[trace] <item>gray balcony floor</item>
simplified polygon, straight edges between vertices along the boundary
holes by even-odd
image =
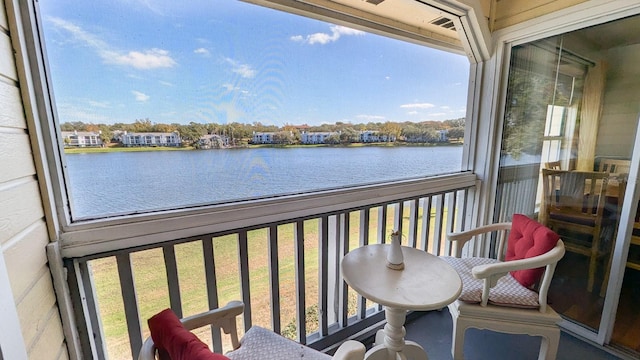
[[[518,335],[499,333],[486,330],[468,329],[465,338],[465,360],[525,360],[530,359],[534,360],[538,358],[540,338],[526,335]],[[450,351],[451,347],[452,325],[448,309],[426,312],[421,316],[408,322],[405,327],[407,332],[406,339],[417,342],[426,349],[429,360],[448,360],[452,359]],[[620,358],[563,332],[561,336],[557,360],[614,360]]]

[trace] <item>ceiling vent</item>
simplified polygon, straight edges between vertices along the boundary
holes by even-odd
[[[364,0],[368,3],[372,3],[371,4],[377,5],[384,1],[385,0]]]
[[[440,17],[430,22],[430,23],[434,25],[439,26],[443,28],[455,31],[455,26],[452,20],[449,19],[444,17]]]

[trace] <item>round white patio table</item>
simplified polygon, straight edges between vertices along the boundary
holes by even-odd
[[[427,359],[426,353],[420,345],[412,341],[405,341],[404,337],[406,332],[404,326],[407,310],[425,311],[443,308],[455,300],[461,292],[462,282],[456,271],[445,261],[424,251],[408,247],[402,246],[404,269],[396,270],[387,267],[387,253],[392,245],[386,244],[376,244],[359,247],[347,253],[341,262],[341,272],[348,285],[364,297],[385,307],[385,316],[387,323],[383,329],[377,332],[375,344],[365,355],[366,360],[382,360]]]

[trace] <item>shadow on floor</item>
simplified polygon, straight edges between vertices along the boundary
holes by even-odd
[[[538,356],[540,344],[540,338],[526,335],[515,335],[475,329],[468,329],[465,338],[465,360],[525,360],[529,359],[536,360]],[[452,322],[447,308],[443,310],[427,312],[413,320],[409,321],[406,326],[407,333],[406,338],[416,342],[424,347],[430,360],[452,360],[451,348]],[[615,360],[621,358],[563,332],[561,336],[557,360]]]

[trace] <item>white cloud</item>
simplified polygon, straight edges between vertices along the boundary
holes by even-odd
[[[410,111],[406,113],[409,115],[416,115],[419,113],[416,111]]]
[[[173,67],[177,63],[170,56],[168,51],[160,49],[154,48],[143,52],[137,51],[131,51],[126,54],[119,53],[115,51],[106,50],[102,51],[101,56],[106,62],[119,65],[130,66],[139,69],[148,70],[146,69],[165,68]]]
[[[176,86],[173,83],[165,81],[159,81],[159,84],[170,87]]]
[[[210,53],[206,48],[202,48],[202,47],[195,50],[194,49],[194,53],[205,56],[209,56],[210,54]]]
[[[132,93],[135,97],[135,100],[139,102],[145,102],[151,98],[147,95],[141,92],[133,90]]]
[[[416,109],[424,109],[433,108],[435,105],[428,103],[411,103],[409,104],[404,104],[400,106],[401,108]]]
[[[257,71],[247,64],[242,64],[232,59],[226,57],[225,61],[232,65],[232,72],[239,74],[241,77],[246,78],[253,78],[257,75]]]
[[[440,116],[444,116],[448,114],[443,112],[442,112],[440,113],[432,113],[427,116],[437,117]]]
[[[127,66],[145,70],[159,68],[169,68],[174,66],[178,63],[170,56],[168,51],[162,49],[154,48],[147,50],[138,51],[134,50],[128,52],[116,49],[95,35],[84,30],[80,27],[66,20],[54,17],[49,17],[48,20],[57,28],[68,32],[74,40],[94,50],[98,56],[102,58],[105,63]]]
[[[357,115],[356,118],[370,121],[379,120],[383,120],[386,118],[383,116],[379,115],[375,115],[359,114],[361,115]]]
[[[297,42],[301,42],[307,44],[313,45],[314,44],[319,44],[323,45],[328,43],[337,41],[342,35],[349,36],[360,36],[365,34],[365,32],[358,30],[352,29],[344,26],[332,25],[330,28],[331,33],[316,33],[304,36],[300,35],[295,35],[290,37],[290,40]]]

